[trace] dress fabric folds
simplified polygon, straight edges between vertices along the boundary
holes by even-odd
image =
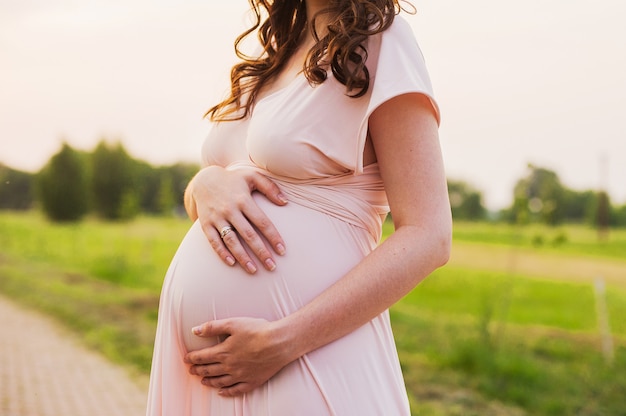
[[[408,401],[387,311],[341,339],[305,355],[287,366],[262,386],[240,397],[223,398],[215,390],[202,385],[198,377],[190,375],[182,357],[188,352],[220,341],[194,337],[191,328],[206,321],[230,317],[254,317],[277,320],[296,311],[338,280],[374,249],[380,241],[382,223],[388,211],[387,201],[377,164],[362,166],[368,116],[384,102],[400,94],[417,93],[429,96],[437,110],[421,52],[406,21],[397,16],[389,30],[369,38],[367,46],[371,85],[366,95],[357,99],[346,97],[345,87],[331,77],[319,86],[311,86],[303,76],[257,102],[250,117],[240,121],[214,124],[202,148],[204,165],[219,165],[229,169],[252,169],[266,175],[275,181],[290,201],[282,208],[269,202],[261,195],[252,194],[257,203],[273,222],[286,242],[287,255],[276,257],[277,267],[272,273],[260,268],[255,275],[249,275],[238,266],[230,267],[224,264],[211,248],[198,222],[194,223],[181,243],[166,274],[162,290],[152,366],[147,416],[339,416],[410,415]]]

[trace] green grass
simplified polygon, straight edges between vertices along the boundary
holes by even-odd
[[[449,265],[433,274],[391,310],[394,330],[413,410],[419,415],[626,415],[626,273],[626,231],[613,229],[607,241],[598,241],[595,231],[578,226],[555,229],[535,226],[523,228],[491,224],[460,223],[456,224],[453,257]],[[149,371],[160,286],[170,260],[190,223],[180,219],[143,218],[127,223],[103,223],[93,219],[72,225],[51,224],[37,214],[0,213],[0,292],[51,315],[81,335],[85,343],[146,376]],[[615,348],[615,361],[609,366],[602,355],[593,284],[596,269],[606,274],[608,307]],[[385,224],[386,235],[393,227]]]
[[[594,296],[593,289],[588,285],[583,284],[531,279],[520,276],[509,276],[505,274],[459,269],[450,267],[436,271],[419,288],[408,295],[404,301],[414,305],[419,305],[420,309],[450,315],[466,315],[479,316],[488,314],[496,318],[505,318],[508,322],[518,324],[528,324],[552,326],[570,330],[593,330],[596,324]]]
[[[546,252],[612,258],[624,260],[626,256],[626,228],[616,229],[611,229],[606,236],[600,236],[597,230],[581,225],[571,225],[556,227],[548,227],[543,225],[535,224],[524,226],[495,223],[471,222],[455,222],[454,239],[458,241],[466,241],[474,243],[486,243],[496,245],[501,245],[536,248]]]
[[[6,214],[0,214],[0,246],[4,255],[27,261],[61,267],[64,271],[84,274],[127,287],[139,287],[159,289],[162,277],[178,245],[190,224],[187,220],[171,218],[166,219],[145,217],[140,220],[131,222],[107,223],[91,220],[76,224],[51,224],[39,215]]]
[[[626,352],[624,337],[616,336],[616,360],[611,367],[607,366],[600,351],[600,337],[596,330],[593,310],[587,315],[584,311],[570,316],[565,313],[545,312],[546,307],[536,309],[535,305],[542,304],[540,300],[534,301],[519,319],[514,311],[524,309],[524,297],[510,299],[510,313],[502,312],[502,298],[491,298],[480,305],[466,301],[468,313],[464,312],[455,298],[441,305],[458,304],[453,310],[417,300],[433,296],[433,292],[425,287],[424,293],[417,289],[411,297],[403,300],[391,312],[402,362],[421,359],[422,365],[405,367],[409,389],[418,405],[425,398],[421,392],[424,384],[434,383],[469,389],[490,398],[525,409],[530,414],[581,414],[585,415],[622,414],[626,409],[621,398],[626,390],[626,380],[624,376]],[[576,301],[562,302],[569,311],[574,310]],[[590,406],[591,400],[595,403],[594,408],[584,408]],[[417,377],[416,381],[410,382],[410,377]],[[529,319],[534,312],[536,319]],[[583,317],[579,323],[575,317]]]
[[[176,248],[189,226],[189,221],[180,219],[143,218],[134,222],[107,223],[91,220],[78,224],[51,224],[37,214],[1,213],[0,218],[0,292],[51,315],[79,333],[88,345],[99,350],[114,361],[128,365],[137,372],[145,374],[149,373],[159,296],[162,279]]]

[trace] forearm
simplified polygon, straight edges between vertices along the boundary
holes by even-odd
[[[308,304],[293,314],[274,323],[278,336],[292,359],[296,358],[346,335],[369,321],[384,311],[404,296],[433,271],[444,264],[448,260],[450,235],[449,227],[442,225],[440,229],[422,228],[413,225],[401,227],[346,275]]]

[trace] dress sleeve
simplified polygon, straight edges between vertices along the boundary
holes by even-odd
[[[396,16],[391,26],[379,36],[371,37],[368,42],[368,60],[371,79],[370,85],[371,93],[365,114],[361,121],[358,135],[357,164],[355,173],[361,173],[363,169],[363,152],[367,136],[369,116],[382,104],[395,97],[408,93],[420,93],[426,95],[432,104],[439,124],[440,119],[439,109],[435,100],[431,83],[422,53],[414,35],[407,21],[400,16]]]

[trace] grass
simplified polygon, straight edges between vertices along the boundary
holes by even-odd
[[[189,224],[186,220],[146,218],[129,223],[102,223],[93,219],[79,224],[50,224],[39,215],[2,213],[0,217],[0,292],[51,315],[79,333],[87,344],[100,351],[113,360],[127,365],[140,374],[149,373],[160,288],[164,273]]]
[[[612,230],[607,241],[599,241],[594,231],[577,225],[555,229],[534,226],[522,228],[492,224],[458,223],[455,230],[453,256],[449,265],[437,271],[392,309],[392,320],[412,406],[419,415],[601,415],[626,414],[626,310],[626,230]],[[86,343],[116,361],[127,365],[139,374],[148,375],[161,281],[170,260],[190,223],[180,219],[144,218],[128,223],[103,223],[92,219],[76,225],[53,225],[34,213],[22,214],[0,213],[0,292],[54,316],[81,335]],[[601,276],[607,284],[607,303],[616,351],[612,365],[604,361],[597,325],[594,280]],[[387,235],[392,227],[386,224]]]
[[[589,257],[611,258],[620,260],[624,260],[626,249],[626,229],[611,229],[606,237],[600,236],[597,230],[584,226],[574,226],[548,227],[537,224],[524,226],[495,223],[471,222],[456,222],[454,236],[455,241],[512,246],[520,248],[538,248],[544,252],[561,254],[582,255]]]
[[[600,337],[596,329],[595,306],[592,288],[581,284],[513,277],[510,289],[504,285],[505,276],[485,273],[479,276],[457,269],[437,272],[392,309],[392,316],[401,358],[405,363],[420,357],[425,364],[406,367],[407,379],[418,377],[416,381],[407,383],[417,405],[423,400],[422,385],[431,383],[461,386],[495,400],[512,405],[531,414],[580,415],[623,414],[626,409],[621,398],[626,392],[626,334],[622,325],[612,325],[617,346],[616,360],[611,367],[606,364],[600,350]],[[613,314],[613,323],[621,322],[624,315]],[[626,296],[622,296],[609,303],[624,304]],[[426,378],[411,374],[425,369],[427,374]],[[484,409],[479,409],[475,414],[490,414]],[[507,414],[502,408],[492,414]]]
[[[0,244],[5,255],[28,261],[61,267],[64,271],[84,274],[127,287],[143,287],[159,290],[162,276],[189,224],[186,220],[171,218],[154,218],[146,217],[134,222],[104,223],[92,219],[78,224],[51,224],[38,215],[1,214],[0,219]]]

